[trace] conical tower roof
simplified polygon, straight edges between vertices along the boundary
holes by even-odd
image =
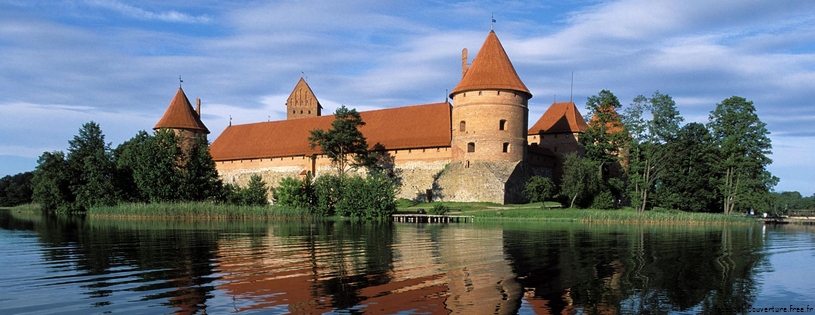
[[[153,128],[154,130],[162,128],[175,129],[183,129],[204,131],[202,132],[209,134],[210,132],[201,120],[199,114],[196,113],[181,87],[179,87],[178,91],[170,103],[163,116]]]
[[[485,90],[494,89],[511,90],[526,93],[531,99],[532,95],[518,76],[511,62],[497,36],[494,31],[491,31],[473,61],[471,65],[459,83],[453,90],[450,95],[451,97],[457,93],[475,90]]]

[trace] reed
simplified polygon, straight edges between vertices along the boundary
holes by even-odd
[[[566,221],[588,223],[646,223],[650,224],[659,223],[673,224],[678,223],[701,224],[737,223],[755,223],[756,219],[739,215],[728,215],[712,213],[696,213],[674,210],[670,211],[656,210],[639,213],[633,209],[604,210],[588,209],[558,209],[544,210],[540,209],[507,207],[506,209],[495,209],[471,211],[465,213],[475,216],[477,221],[479,218],[490,219],[499,218],[525,220]]]
[[[124,203],[113,206],[100,206],[89,209],[85,214],[89,217],[102,217],[157,218],[196,219],[210,220],[235,219],[263,219],[286,218],[299,218],[311,216],[307,209],[293,209],[274,206],[243,206],[223,204],[216,204],[208,202],[180,202],[178,203]]]

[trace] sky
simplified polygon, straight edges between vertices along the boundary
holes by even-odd
[[[553,101],[573,100],[584,115],[586,99],[606,88],[616,95],[625,109],[637,95],[651,96],[655,91],[672,96],[685,122],[706,122],[718,102],[735,95],[751,100],[770,133],[773,149],[770,171],[781,179],[775,191],[799,191],[806,197],[815,194],[815,129],[815,2],[808,0],[765,1],[761,0],[715,1],[703,0],[443,1],[370,1],[78,0],[0,0],[0,177],[33,170],[42,152],[68,149],[68,142],[85,122],[97,121],[113,148],[142,131],[153,129],[180,85],[191,100],[202,99],[202,119],[215,139],[228,125],[285,119],[285,100],[303,75],[328,114],[341,105],[363,110],[442,102],[461,78],[461,50],[468,47],[470,62],[493,26],[520,77],[534,96],[529,103],[530,126],[538,119]]]

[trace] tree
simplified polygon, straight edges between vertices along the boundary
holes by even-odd
[[[115,170],[110,144],[105,143],[104,136],[99,125],[92,121],[80,127],[79,133],[69,143],[67,159],[71,183],[71,190],[75,197],[76,206],[82,211],[98,205],[113,205],[116,201],[113,179]]]
[[[768,200],[767,196],[779,179],[773,175],[765,168],[773,161],[769,158],[772,148],[766,124],[761,121],[755,111],[754,103],[738,96],[734,96],[724,100],[710,113],[708,127],[719,150],[721,162],[719,192],[722,199],[723,212],[727,214],[746,209],[750,202],[757,203]]]
[[[623,120],[630,133],[631,140],[628,147],[629,177],[631,185],[629,185],[631,201],[641,214],[647,207],[649,194],[654,188],[655,183],[665,170],[666,161],[670,153],[667,149],[666,145],[675,139],[680,125],[683,120],[676,108],[675,103],[670,96],[656,91],[650,99],[640,95],[636,97],[630,107],[626,109]],[[647,110],[651,115],[651,119],[646,120],[643,114]]]
[[[689,123],[682,127],[677,133],[676,139],[666,144],[666,151],[671,153],[666,155],[664,171],[657,181],[656,198],[663,207],[695,212],[709,212],[719,209],[719,200],[716,193],[717,187],[715,175],[716,171],[715,166],[718,160],[717,149],[709,132],[703,124],[697,123]]]
[[[617,98],[609,90],[602,90],[598,95],[589,97],[586,104],[589,111],[588,124],[586,131],[579,139],[580,143],[586,150],[586,157],[590,159],[598,162],[598,173],[602,178],[606,178],[609,174],[609,168],[613,165],[618,165],[624,154],[623,150],[627,145],[629,137],[625,130],[621,120],[616,111],[621,106]]]
[[[182,180],[181,199],[191,201],[200,201],[217,196],[222,189],[222,182],[219,177],[215,164],[209,152],[209,142],[202,136],[196,136],[191,142],[187,151],[183,152],[184,154],[182,170]]]
[[[524,189],[524,193],[530,200],[530,202],[540,202],[543,204],[545,201],[553,196],[555,192],[555,186],[553,182],[550,178],[541,176],[532,176],[526,183]]]
[[[33,193],[33,200],[41,206],[45,211],[64,212],[69,212],[75,209],[73,207],[75,197],[70,188],[71,184],[68,169],[68,164],[64,153],[60,151],[45,152],[39,157],[37,166],[34,172],[34,178],[32,179]]]
[[[268,205],[268,192],[269,190],[265,182],[260,175],[256,174],[251,176],[250,181],[247,188],[241,190],[242,204],[245,205]]]
[[[561,183],[561,194],[567,197],[570,203],[570,208],[574,208],[576,204],[582,207],[588,206],[588,203],[593,200],[593,196],[603,190],[604,186],[602,179],[597,172],[598,162],[586,158],[582,158],[574,152],[565,155],[564,167]]]
[[[366,122],[363,122],[359,113],[354,109],[348,109],[343,105],[334,112],[335,119],[332,123],[332,128],[327,131],[320,129],[315,129],[310,132],[309,140],[311,148],[320,147],[322,152],[330,159],[341,179],[345,177],[346,170],[349,166],[354,167],[365,166],[373,161],[368,153],[368,147],[365,136],[359,131],[359,127],[364,126]]]
[[[33,172],[26,172],[13,175],[4,176],[0,181],[0,206],[9,207],[32,202],[32,196],[33,192],[32,187],[32,180],[34,176]]]

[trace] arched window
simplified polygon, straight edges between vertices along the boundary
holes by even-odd
[[[501,119],[499,123],[499,130],[505,130],[506,126],[506,122],[508,122],[504,119]]]
[[[475,143],[473,142],[471,142],[467,144],[467,152],[471,152],[469,153],[475,152]]]
[[[509,152],[509,143],[505,142],[504,144],[503,142],[503,152],[505,153]]]
[[[466,130],[466,122],[464,121],[460,121],[459,127],[459,131],[461,132],[465,132]]]

